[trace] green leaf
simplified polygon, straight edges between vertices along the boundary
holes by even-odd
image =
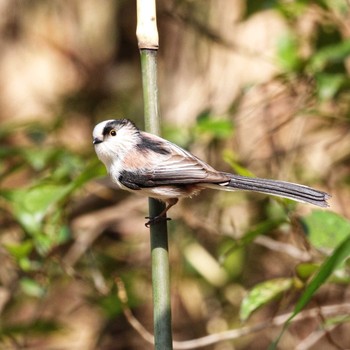
[[[81,171],[80,175],[75,178],[72,182],[71,184],[74,189],[81,188],[84,184],[93,179],[101,177],[106,175],[106,171],[105,167],[98,159],[94,159],[94,160],[88,163],[83,171]]]
[[[253,15],[258,12],[262,12],[261,11],[274,9],[277,7],[278,3],[278,1],[276,0],[261,0],[259,1],[247,1],[245,5],[246,7],[246,16],[248,17]]]
[[[308,285],[305,290],[303,294],[296,305],[293,314],[289,320],[290,320],[298,313],[302,310],[311,299],[320,286],[322,286],[330,276],[343,261],[350,256],[350,236],[339,245],[333,253],[321,266],[318,272]]]
[[[12,206],[14,215],[25,229],[31,234],[35,234],[40,233],[44,217],[53,207],[57,202],[65,198],[71,191],[73,187],[72,184],[66,185],[60,185],[44,183],[28,189],[22,189],[6,191],[2,191],[2,195],[9,200]]]
[[[299,71],[302,64],[302,61],[299,55],[299,44],[297,38],[290,33],[282,37],[279,41],[277,47],[277,56],[279,63],[283,70],[290,72],[294,72]]]
[[[19,267],[24,271],[30,271],[37,270],[39,267],[37,263],[38,262],[33,261],[30,259],[30,255],[32,252],[34,247],[34,243],[33,240],[27,240],[20,243],[12,244],[4,244],[4,247],[9,253],[16,261],[17,262]]]
[[[45,336],[49,334],[57,331],[61,329],[61,327],[57,321],[51,320],[36,320],[35,322],[29,323],[19,323],[11,325],[7,324],[0,327],[0,339],[5,339],[3,338],[9,337],[13,338],[17,336],[30,335],[43,335]]]
[[[339,266],[345,259],[349,258],[350,254],[350,237],[347,237],[334,251],[332,255],[322,264],[317,273],[312,279],[305,289],[304,293],[302,294],[297,303],[292,314],[286,322],[282,330],[277,338],[273,343],[270,348],[275,350],[279,341],[288,327],[291,321],[308,303],[312,298],[317,291],[327,280],[331,275]]]
[[[57,149],[45,148],[41,148],[43,147],[37,148],[32,147],[30,148],[26,148],[21,150],[22,155],[25,161],[30,164],[32,168],[38,171],[43,170],[44,168],[48,163],[59,151]]]
[[[18,260],[18,265],[20,269],[26,272],[37,271],[38,271],[41,266],[37,261],[33,261],[31,260],[27,257],[23,257]]]
[[[279,11],[283,15],[288,18],[294,18],[302,15],[307,9],[309,4],[307,0],[282,1],[274,0],[261,0],[257,1],[245,1],[245,18],[249,17],[259,12],[273,9],[275,11]]]
[[[116,294],[113,294],[115,293],[100,297],[99,299],[95,301],[101,308],[108,318],[112,319],[119,315],[122,311],[122,306],[121,302]]]
[[[46,291],[38,282],[32,279],[24,277],[20,281],[20,285],[23,292],[27,295],[33,297],[40,298],[44,296]]]
[[[233,279],[238,277],[242,272],[245,264],[244,253],[245,253],[244,249],[236,249],[232,250],[232,240],[228,238],[223,240],[218,249],[219,261],[221,265],[225,268],[227,274]],[[228,250],[231,254],[226,254]]]
[[[327,47],[322,48],[315,53],[311,59],[309,65],[310,70],[311,69],[312,73],[319,72],[323,71],[327,65],[332,65],[336,64],[343,63],[345,59],[349,57],[350,53],[350,39],[335,44],[326,46]]]
[[[27,240],[17,244],[4,244],[5,249],[10,253],[12,257],[13,257],[17,260],[27,257],[31,252],[33,248],[33,244],[32,240]]]
[[[320,265],[321,264],[311,263],[300,263],[296,268],[296,272],[299,278],[304,281],[308,279],[319,269]],[[332,283],[341,284],[349,284],[350,282],[350,278],[348,270],[346,266],[340,266],[342,267],[336,269],[329,278],[328,282]]]
[[[301,263],[297,265],[296,269],[296,273],[299,278],[304,281],[308,279],[308,278],[316,272],[319,267],[319,264],[313,263]]]
[[[225,162],[229,164],[236,174],[243,176],[253,177],[255,175],[247,169],[240,165],[237,161],[234,153],[230,150],[225,150],[223,153],[223,158]]]
[[[216,138],[220,139],[224,139],[232,135],[233,131],[233,127],[232,122],[228,119],[223,117],[219,117],[211,115],[210,112],[203,112],[197,119],[197,124],[195,128],[195,131],[200,134],[208,134]]]
[[[278,1],[277,11],[278,10],[285,17],[289,20],[292,19],[298,18],[304,14],[308,9],[309,4],[308,0],[293,0],[295,1],[288,2],[284,2]],[[255,1],[250,1],[253,2]]]
[[[242,302],[240,310],[240,319],[243,321],[247,320],[250,314],[262,306],[273,300],[279,296],[284,292],[292,288],[293,284],[293,279],[289,278],[277,278],[255,285],[253,289],[245,296]]]
[[[350,222],[341,216],[335,213],[329,211],[315,210],[310,214],[301,218],[301,222],[306,230],[309,240],[315,248],[329,248],[333,249],[342,242],[345,238],[350,237]]]
[[[333,73],[334,74],[326,73],[321,73],[316,75],[317,90],[318,96],[320,100],[328,100],[333,98],[340,90],[345,84],[347,82],[347,78],[345,74],[337,73],[339,74]]]
[[[277,218],[279,219],[267,220],[266,220],[257,225],[252,229],[245,233],[245,235],[240,239],[233,242],[233,246],[230,247],[224,255],[225,256],[227,256],[233,250],[246,245],[252,242],[257,236],[270,232],[277,227],[286,221],[284,218]]]

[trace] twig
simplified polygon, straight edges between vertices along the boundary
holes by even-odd
[[[282,326],[290,317],[293,313],[287,313],[282,315],[277,316],[270,320],[262,322],[252,326],[248,326],[210,335],[187,341],[174,341],[173,346],[174,350],[182,350],[200,348],[206,346],[212,345],[221,341],[237,339],[241,337],[256,333],[265,329]],[[118,289],[118,296],[122,304],[123,312],[129,323],[140,335],[144,339],[153,345],[153,337],[134,316],[128,305],[128,300],[123,281],[118,277],[116,281]],[[350,303],[345,303],[319,307],[317,307],[300,312],[292,321],[293,322],[304,320],[308,318],[313,318],[317,317],[321,314],[326,317],[343,314],[346,315],[350,313]],[[318,338],[313,339],[317,341],[320,337],[321,334],[318,334]],[[327,330],[329,332],[334,328],[331,328]],[[326,333],[323,331],[322,336]]]
[[[154,339],[153,335],[144,328],[144,327],[135,317],[128,306],[128,299],[124,284],[121,278],[117,277],[115,279],[118,291],[117,293],[119,298],[121,302],[123,313],[127,320],[134,329],[139,333],[141,337],[149,343],[154,344]]]
[[[174,342],[174,350],[182,350],[199,348],[217,343],[221,341],[237,339],[243,336],[249,335],[263,330],[269,328],[282,326],[289,318],[293,313],[288,313],[276,317],[269,321],[262,322],[253,326],[249,326],[214,334],[188,341],[178,342]],[[299,321],[308,318],[313,318],[318,316],[321,311],[324,316],[329,316],[342,313],[347,314],[350,312],[350,302],[345,304],[339,304],[330,306],[318,307],[300,312],[292,321],[293,322]]]
[[[270,238],[262,235],[257,237],[254,241],[254,242],[267,248],[271,250],[281,252],[286,254],[294,258],[304,262],[306,261],[310,261],[311,257],[311,256],[308,252],[300,250],[292,245],[281,242],[279,242]]]
[[[131,198],[129,199],[125,199],[116,205],[110,208],[101,209],[75,218],[71,223],[72,229],[75,235],[75,240],[62,260],[63,264],[66,268],[72,269],[74,266],[92,245],[95,240],[103,233],[104,229],[108,227],[113,223],[125,220],[125,212],[129,213],[129,217],[136,213],[142,207],[143,199]]]
[[[327,333],[330,332],[335,329],[337,325],[333,325],[326,329],[316,330],[317,331],[311,333],[310,335],[303,340],[296,346],[295,350],[307,350],[309,349],[317,343],[322,337],[326,336]]]

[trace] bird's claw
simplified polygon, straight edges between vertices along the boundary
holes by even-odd
[[[148,228],[152,225],[154,225],[162,221],[169,221],[172,219],[165,216],[161,215],[154,217],[146,217],[144,218],[149,220],[144,225]]]

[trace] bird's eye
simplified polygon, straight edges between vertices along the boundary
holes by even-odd
[[[116,136],[117,134],[115,130],[113,129],[112,129],[109,134],[111,135],[109,136]]]

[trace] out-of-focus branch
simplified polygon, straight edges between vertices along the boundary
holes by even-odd
[[[115,280],[117,287],[119,300],[121,301],[123,313],[127,320],[134,329],[139,333],[141,337],[149,343],[154,344],[154,338],[152,334],[146,330],[142,324],[137,320],[128,306],[128,299],[124,284],[121,278],[117,277]]]
[[[199,348],[212,345],[221,341],[237,339],[269,328],[280,327],[289,319],[292,313],[288,313],[277,316],[272,319],[257,324],[210,335],[187,341],[174,341],[173,346],[174,350],[182,350]],[[310,318],[319,317],[320,313],[324,318],[342,314],[347,315],[350,313],[350,303],[345,303],[319,307],[317,307],[300,312],[291,322],[296,322]],[[116,281],[118,289],[118,295],[122,304],[123,312],[129,323],[140,335],[144,339],[153,345],[153,337],[134,316],[128,305],[128,300],[124,285],[121,279],[117,278]],[[333,325],[330,329],[316,334],[310,341],[317,341],[328,332],[334,329]]]
[[[257,237],[254,241],[254,242],[267,248],[271,250],[276,251],[287,254],[288,255],[300,261],[310,261],[311,257],[311,256],[307,251],[303,251],[290,244],[279,242],[266,236],[262,235]]]

